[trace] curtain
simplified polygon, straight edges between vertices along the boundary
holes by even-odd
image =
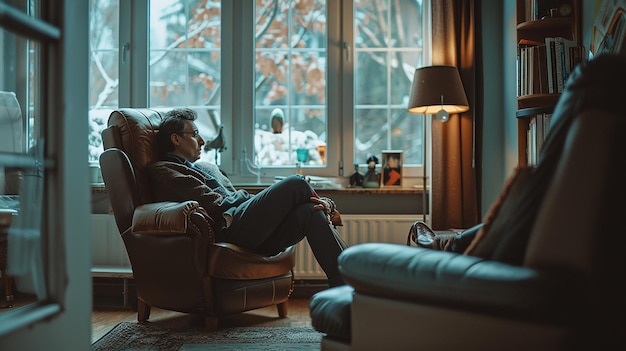
[[[448,122],[432,121],[432,144],[431,221],[433,229],[468,228],[480,223],[480,195],[481,144],[477,141],[481,140],[482,118],[482,78],[480,34],[475,33],[479,28],[480,0],[444,0],[432,2],[432,20],[433,28],[432,65],[449,65],[458,67],[470,107],[468,112],[452,116]]]

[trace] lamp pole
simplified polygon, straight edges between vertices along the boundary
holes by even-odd
[[[428,114],[423,114],[423,138],[422,143],[423,143],[422,147],[423,151],[423,183],[422,202],[422,206],[423,222],[428,223],[426,218],[427,206],[427,198],[426,200],[427,194],[427,141],[426,139],[427,135],[426,131],[427,127],[427,123],[426,119]]]

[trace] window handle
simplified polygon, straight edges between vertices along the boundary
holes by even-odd
[[[349,64],[351,59],[350,54],[350,46],[348,42],[343,42],[343,47],[346,54],[346,59]]]
[[[127,43],[126,42],[122,48],[122,63],[126,63],[126,57],[127,53],[129,50],[130,46],[128,42]]]

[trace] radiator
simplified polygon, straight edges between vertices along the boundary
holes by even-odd
[[[117,267],[130,267],[130,262],[122,239],[120,235],[113,215],[105,214],[92,214],[92,224],[93,228],[92,245],[92,260],[94,267],[110,266]]]
[[[361,243],[372,242],[378,242],[395,243],[405,245],[410,226],[415,220],[422,219],[420,215],[342,215],[343,226],[337,228],[341,236],[347,243],[350,246]],[[296,265],[294,269],[294,274],[296,279],[326,279],[324,272],[318,264],[306,240],[304,240],[296,245]]]

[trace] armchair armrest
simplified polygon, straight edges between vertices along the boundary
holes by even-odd
[[[364,294],[417,303],[423,303],[489,314],[558,323],[567,321],[577,311],[572,311],[571,306],[580,303],[579,291],[582,284],[577,284],[568,274],[534,270],[526,267],[515,266],[466,255],[394,244],[378,243],[366,243],[353,246],[345,250],[339,257],[339,268],[346,282],[354,287],[356,292]]]
[[[160,202],[141,205],[136,208],[133,215],[132,224],[132,232],[138,234],[150,234],[155,235],[164,234],[168,235],[177,234],[185,235],[188,231],[190,223],[191,225],[195,222],[191,220],[193,215],[200,213],[203,220],[207,222],[212,221],[197,201],[187,201],[185,202]],[[196,231],[201,233],[201,230]]]
[[[214,233],[211,225],[213,221],[197,201],[186,201],[184,202],[159,202],[140,205],[134,211],[132,221],[132,227],[122,234],[127,249],[131,260],[136,279],[142,277],[142,273],[158,271],[163,272],[173,269],[169,261],[162,259],[169,254],[175,253],[177,264],[174,269],[179,269],[186,266],[193,269],[180,270],[195,275],[198,281],[202,280],[206,273],[208,248],[214,241]],[[130,254],[139,251],[151,254]],[[158,278],[156,278],[154,284],[158,286]]]

